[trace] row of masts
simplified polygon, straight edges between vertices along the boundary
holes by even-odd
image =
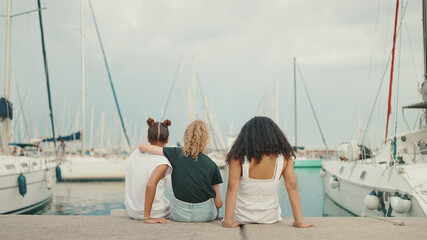
[[[191,76],[187,83],[187,92],[186,109],[185,124],[187,125],[197,119],[204,119],[208,124],[211,138],[208,147],[211,150],[225,150],[226,148],[212,105],[204,94],[196,69],[195,57],[193,54],[192,59],[192,69]],[[176,117],[177,124],[176,125],[176,142],[177,144],[181,142],[180,135],[180,128],[181,90],[182,74],[183,58],[181,54],[179,58],[179,63],[177,71],[178,77]],[[161,111],[161,120],[167,117],[167,109],[169,105],[170,99],[175,82],[176,79],[173,79],[170,92],[167,98],[165,106]],[[197,93],[199,93],[199,100],[197,97]]]
[[[81,133],[81,152],[83,156],[85,154],[86,140],[86,136],[85,138],[86,133],[85,128],[86,130],[86,124],[85,120],[86,116],[86,93],[85,84],[86,86],[85,79],[85,27],[84,10],[84,6],[85,0],[80,1],[81,6],[81,10],[80,15],[81,19],[81,61],[82,95],[82,116],[81,120],[82,124]],[[104,59],[105,66],[107,71],[109,80],[113,95],[117,110],[121,123],[123,134],[125,139],[127,143],[127,151],[131,150],[130,149],[131,145],[129,138],[127,134],[125,125],[119,106],[112,80],[104,50],[100,35],[95,17],[93,8],[90,0],[88,0],[91,10],[93,19],[97,33],[99,42]]]
[[[192,76],[189,80],[187,86],[187,116],[186,123],[188,124],[197,118],[201,118],[203,116],[197,116],[196,112],[198,108],[199,109],[204,110],[204,119],[208,123],[210,134],[210,141],[208,144],[208,148],[214,151],[223,150],[227,149],[223,139],[212,105],[207,98],[203,91],[200,80],[198,77],[196,70],[195,57],[193,54],[192,61]],[[200,99],[201,100],[197,101],[196,91],[200,93]],[[199,106],[196,104],[198,103],[202,104]],[[179,107],[179,101],[178,104]]]
[[[280,125],[279,114],[280,116],[279,109],[279,81],[275,79],[275,87],[274,91],[270,94],[269,92],[265,92],[263,100],[259,108],[257,115],[263,116],[267,116],[273,119],[276,123],[276,124]],[[297,143],[297,138],[298,134],[297,127],[297,93],[296,70],[296,58],[293,58],[294,78],[294,134],[294,147],[298,146]]]
[[[7,0],[6,30],[6,41],[5,60],[5,64],[4,95],[6,112],[7,117],[2,118],[2,122],[1,145],[1,150],[3,154],[7,155],[11,152],[9,151],[10,131],[9,132],[10,125],[10,121],[9,116],[13,115],[11,111],[13,110],[9,108],[10,96],[10,76],[11,54],[11,31],[12,17],[13,17],[33,12],[38,12],[40,29],[41,37],[42,49],[44,64],[45,73],[47,88],[48,101],[49,107],[49,115],[51,120],[52,128],[52,135],[55,140],[55,131],[52,106],[51,99],[50,87],[47,62],[45,45],[44,42],[44,34],[43,27],[41,11],[45,8],[41,8],[40,0],[38,0],[38,9],[12,15],[12,0]],[[55,147],[56,142],[54,142]]]
[[[85,76],[85,51],[84,40],[85,36],[84,19],[84,0],[81,0],[81,67],[82,89],[82,93],[81,116],[80,120],[82,124],[80,132],[81,132],[81,151],[84,155],[86,143],[85,138],[86,133],[85,129],[86,125],[85,120],[86,105]],[[24,14],[22,13],[12,15],[12,0],[7,0],[6,30],[5,73],[5,80],[4,97],[8,102],[10,99],[10,77],[11,47],[11,21],[12,17]],[[27,13],[38,11],[40,24],[45,70],[49,102],[49,114],[51,118],[53,139],[55,139],[55,130],[53,117],[48,73],[46,56],[44,44],[44,40],[42,20],[40,11],[43,10],[40,5],[40,1],[38,1],[38,9],[26,12]],[[10,134],[10,118],[2,118],[1,150],[3,154],[9,154],[9,145],[11,137]],[[116,96],[114,96],[119,113],[123,128],[123,131],[129,147],[129,142],[118,105]],[[111,79],[110,73],[108,72],[110,79],[110,83],[114,94],[115,94]],[[31,141],[31,135],[27,129],[28,140]],[[91,131],[93,131],[93,120],[91,123]],[[13,140],[16,140],[16,135],[14,132]],[[105,62],[107,66],[106,60],[104,54]],[[92,139],[90,145],[93,145]],[[23,136],[21,128],[21,136]],[[9,111],[8,107],[5,108]],[[10,113],[6,114],[10,116]]]
[[[276,79],[275,88],[273,92],[267,92],[264,94],[264,98],[262,102],[258,111],[258,115],[270,117],[272,119],[280,126],[279,117],[279,83]],[[297,149],[301,146],[298,146],[298,120],[297,115],[298,117],[297,104],[297,71],[296,58],[293,58],[293,66],[294,74],[293,72],[294,88],[294,148]],[[301,70],[300,73],[301,81],[304,87],[305,92],[307,97],[319,131],[323,142],[325,146],[326,150],[329,150],[322,130],[316,113],[312,102],[306,85],[302,75]]]
[[[86,105],[86,101],[85,96],[86,98],[85,81],[85,37],[84,6],[84,0],[81,0],[81,10],[80,15],[81,19],[81,72],[82,102],[82,116],[81,120],[82,124],[81,139],[81,149],[82,149],[81,153],[84,154],[85,152],[85,145],[86,147],[85,140],[85,115],[86,111],[85,107]]]

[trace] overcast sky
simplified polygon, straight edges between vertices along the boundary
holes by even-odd
[[[266,92],[271,93],[275,87],[275,80],[279,82],[279,124],[290,141],[294,142],[293,83],[293,56],[297,59],[329,147],[335,147],[342,142],[359,138],[359,130],[365,125],[377,90],[385,71],[385,78],[368,137],[368,143],[378,145],[384,137],[389,71],[386,65],[392,46],[395,1],[384,0],[334,1],[300,0],[264,1],[239,1],[235,0],[211,1],[190,0],[186,1],[92,0],[100,31],[122,112],[127,122],[132,124],[132,133],[137,123],[140,130],[145,124],[146,118],[150,116],[156,120],[160,118],[161,106],[165,104],[179,61],[179,55],[183,55],[183,80],[181,87],[180,119],[176,116],[178,88],[175,84],[166,116],[172,120],[171,134],[174,139],[177,131],[182,132],[186,124],[185,119],[187,81],[191,78],[191,57],[195,55],[197,72],[206,97],[211,103],[224,137],[228,125],[232,125],[232,133],[236,135],[244,123],[257,114]],[[43,0],[43,17],[55,118],[59,133],[66,133],[68,123],[68,104],[73,117],[81,100],[81,87],[80,0]],[[12,69],[22,97],[27,121],[31,118],[32,127],[37,127],[41,135],[46,135],[48,108],[38,17],[35,13],[12,18]],[[397,42],[393,104],[393,113],[398,113],[399,131],[405,130],[401,117],[400,106],[418,102],[420,98],[417,89],[423,75],[421,0],[411,0],[407,6],[402,30]],[[111,124],[117,115],[88,1],[84,0],[87,105],[86,122],[89,129],[91,107],[95,106],[95,125],[99,122],[101,112],[105,111],[107,123]],[[301,81],[301,77],[298,73],[298,144],[313,148],[324,148]],[[1,90],[3,96],[6,22],[3,16],[0,20],[0,64]],[[13,14],[37,8],[37,0],[13,0]],[[1,0],[0,14],[6,15],[6,0]],[[412,126],[415,120],[416,111],[407,116]],[[16,114],[20,106],[15,92],[14,105]],[[67,121],[63,124],[64,102]],[[393,117],[390,131],[394,131],[394,115]],[[397,95],[399,108],[396,112]]]

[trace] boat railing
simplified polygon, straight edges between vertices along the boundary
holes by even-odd
[[[403,107],[402,110],[402,117],[411,139],[414,145],[413,158],[413,163],[416,163],[417,153],[416,155],[418,149],[418,155],[422,155],[421,149],[420,149],[418,144],[408,123],[405,114],[405,107]]]

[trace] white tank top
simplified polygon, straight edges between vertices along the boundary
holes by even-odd
[[[275,170],[272,179],[253,179],[249,178],[249,169],[250,163],[246,158],[242,166],[242,176],[240,179],[240,184],[236,202],[235,215],[234,217],[237,222],[242,223],[272,223],[282,221],[281,214],[281,209],[279,204],[277,192],[278,192],[280,180],[284,162],[284,157],[280,155],[276,160]]]

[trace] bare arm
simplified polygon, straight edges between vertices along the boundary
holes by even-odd
[[[217,209],[221,208],[223,204],[223,203],[220,190],[220,185],[218,184],[214,185],[213,186],[214,191],[215,189],[216,194],[216,198],[214,200],[215,205]]]
[[[311,227],[315,225],[311,224],[308,224],[303,222],[303,221],[300,198],[298,190],[295,179],[294,168],[292,159],[288,160],[285,159],[285,167],[283,175],[285,183],[285,186],[288,193],[289,199],[292,209],[294,217],[294,221],[293,226],[302,228],[307,227]]]
[[[228,184],[226,196],[225,213],[224,219],[223,226],[228,228],[235,227],[239,226],[239,223],[235,222],[234,221],[234,212],[236,203],[237,193],[239,186],[240,181],[240,177],[242,169],[240,162],[240,161],[232,159],[231,158],[229,165],[229,171]]]
[[[153,154],[155,155],[159,155],[164,156],[163,152],[163,148],[161,147],[156,146],[148,144],[142,143],[139,146],[139,148],[140,152]]]
[[[156,192],[156,188],[159,181],[164,177],[168,167],[168,166],[164,164],[157,167],[156,168],[153,172],[146,186],[145,196],[144,215],[144,221],[147,223],[170,223],[170,221],[166,219],[162,218],[150,218],[152,206],[155,196]]]

